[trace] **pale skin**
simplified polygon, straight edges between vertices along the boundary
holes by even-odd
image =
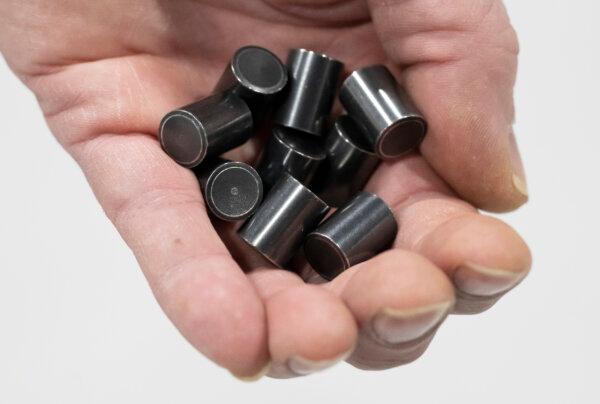
[[[35,94],[55,137],[80,165],[106,213],[134,253],[161,307],[187,340],[208,358],[242,378],[255,378],[266,373],[275,377],[290,377],[314,372],[343,359],[362,369],[385,369],[408,363],[423,354],[439,325],[452,313],[480,313],[488,308],[523,279],[532,265],[529,250],[518,234],[506,224],[477,211],[513,211],[528,200],[525,177],[512,130],[514,115],[512,95],[517,63],[518,42],[500,0],[247,0],[161,1],[157,0],[43,1],[4,0],[0,17],[0,49],[12,69]],[[208,218],[196,179],[190,171],[177,165],[161,150],[155,134],[165,112],[208,95],[233,51],[246,44],[264,45],[284,59],[288,48],[303,47],[321,51],[346,62],[347,71],[375,62],[390,65],[428,119],[431,129],[419,152],[381,165],[366,188],[384,198],[394,210],[401,227],[393,249],[354,267],[330,283],[310,286],[293,273],[275,269],[236,243],[229,226],[218,225]],[[235,152],[234,157],[245,160],[255,159],[258,140]]]

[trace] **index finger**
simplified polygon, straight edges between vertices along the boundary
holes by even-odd
[[[169,318],[190,343],[209,358],[239,376],[253,376],[268,364],[268,356],[265,309],[255,289],[229,253],[214,230],[206,213],[197,182],[191,172],[175,164],[161,150],[157,140],[153,137],[141,134],[103,135],[77,145],[72,150],[105,211],[135,255],[158,301]]]

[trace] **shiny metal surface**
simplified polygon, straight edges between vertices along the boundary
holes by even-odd
[[[252,134],[253,122],[251,111],[243,100],[233,94],[227,93],[219,93],[197,102],[178,109],[169,113],[162,119],[159,129],[159,140],[164,151],[176,161],[183,166],[191,168],[200,164],[205,158],[217,156],[242,144],[248,140]]]
[[[327,159],[320,167],[315,177],[315,181],[310,186],[327,204],[333,207],[341,206],[350,200],[355,194],[363,189],[380,162],[379,157],[374,153],[363,132],[349,116],[344,115],[338,118],[326,138],[324,146],[327,154]]]
[[[287,68],[276,55],[264,48],[256,46],[246,46],[237,50],[224,71],[214,91],[219,92],[232,92],[244,100],[248,105],[256,122],[263,118],[268,109],[282,94],[288,82],[288,73]]]
[[[290,76],[286,100],[276,111],[274,119],[277,124],[315,135],[321,135],[330,114],[343,67],[342,63],[323,54],[304,49],[293,49],[288,56],[287,65]]]
[[[244,219],[252,215],[262,202],[263,194],[263,185],[260,177],[254,168],[245,163],[229,161],[221,158],[215,158],[205,162],[194,170],[200,183],[207,207],[212,214],[221,220],[230,221],[236,221]]]
[[[367,192],[360,192],[350,202],[341,209],[337,211],[314,231],[307,236],[304,246],[305,257],[311,265],[324,279],[331,280],[350,267],[367,260],[389,247],[395,239],[398,229],[397,223],[392,212],[385,202],[375,195]]]
[[[283,268],[300,248],[305,236],[317,227],[330,208],[319,198],[301,183],[289,174],[285,173],[270,191],[256,213],[246,222],[238,232],[239,236],[247,243],[258,251],[275,265]]]
[[[390,71],[384,65],[373,65],[354,71],[343,83],[340,90],[340,100],[348,113],[354,120],[363,126],[371,144],[375,152],[383,159],[395,158],[409,152],[420,144],[427,132],[427,123],[404,89],[398,85]]]
[[[258,165],[257,170],[263,180],[266,189],[270,189],[284,172],[288,173],[304,184],[308,184],[313,177],[319,166],[326,159],[326,153],[316,140],[292,129],[281,127],[275,127],[264,149]]]

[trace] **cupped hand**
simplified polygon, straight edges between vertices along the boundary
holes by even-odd
[[[514,115],[512,97],[517,60],[517,40],[500,0],[318,0],[92,1],[68,0],[58,2],[6,0],[0,18],[0,48],[10,66],[37,96],[52,132],[82,168],[104,210],[133,251],[160,305],[183,335],[203,354],[240,377],[253,377],[268,371],[272,376],[284,377],[311,373],[344,358],[359,368],[382,369],[408,363],[422,354],[448,313],[474,313],[484,311],[524,278],[530,267],[530,252],[520,237],[501,221],[479,214],[477,210],[508,211],[527,201],[525,180],[512,129]],[[209,221],[195,176],[169,159],[160,147],[155,134],[162,115],[174,108],[202,98],[210,92],[232,53],[247,43],[268,47],[284,59],[288,48],[303,47],[318,50],[345,62],[347,70],[375,63],[386,63],[394,70],[428,120],[431,129],[418,154],[382,164],[367,187],[390,203],[401,226],[393,249],[352,268],[328,284],[308,285],[293,273],[271,268],[247,251],[239,253],[229,228]],[[236,158],[251,160],[256,156],[256,140],[236,151]]]

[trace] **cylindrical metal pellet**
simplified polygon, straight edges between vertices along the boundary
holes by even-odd
[[[288,73],[286,67],[275,54],[266,49],[256,46],[247,46],[237,50],[222,75],[216,87],[214,92],[232,92],[244,100],[248,105],[252,112],[255,122],[262,118],[271,105],[283,92],[288,81]]]
[[[365,192],[360,192],[349,203],[335,213],[314,231],[307,236],[304,246],[304,250],[306,258],[313,268],[325,279],[331,280],[350,267],[366,260],[389,247],[395,238],[398,230],[397,223],[392,212],[385,202],[375,195]]]
[[[384,65],[374,65],[354,71],[342,84],[340,92],[340,99],[348,114],[357,122],[362,125],[375,152],[382,158],[386,159],[398,157],[414,149],[420,144],[427,132],[427,123],[404,89],[400,87],[389,70]]]
[[[236,95],[229,93],[219,93],[197,102],[170,112],[162,119],[159,130],[159,140],[166,153],[183,166],[191,168],[200,164],[205,158],[217,156],[242,144],[249,139],[252,133],[253,123],[252,114],[246,103]]]
[[[338,118],[326,138],[324,147],[327,154],[327,159],[320,167],[315,176],[315,180],[311,187],[327,204],[333,207],[339,207],[346,203],[358,192],[362,190],[381,160],[372,150],[362,130],[350,117],[345,115]]]
[[[326,154],[322,147],[313,139],[292,129],[280,127],[275,127],[261,157],[257,170],[263,180],[266,189],[270,189],[284,172],[288,173],[304,184],[308,184],[313,177],[319,166],[326,158]]]
[[[195,169],[208,209],[219,219],[229,221],[236,221],[244,219],[252,215],[262,202],[263,194],[263,185],[260,177],[254,168],[245,163],[229,161],[221,158],[216,158],[208,161],[201,166]]]
[[[321,135],[330,114],[343,66],[341,62],[333,59],[326,55],[304,49],[295,49],[290,52],[287,62],[290,79],[286,100],[278,109],[275,115],[275,123],[314,135]]]
[[[245,223],[238,233],[242,239],[278,267],[284,267],[301,247],[304,237],[310,232],[316,228],[329,209],[326,203],[319,198],[301,183],[289,174],[285,173],[270,191],[256,213]]]

